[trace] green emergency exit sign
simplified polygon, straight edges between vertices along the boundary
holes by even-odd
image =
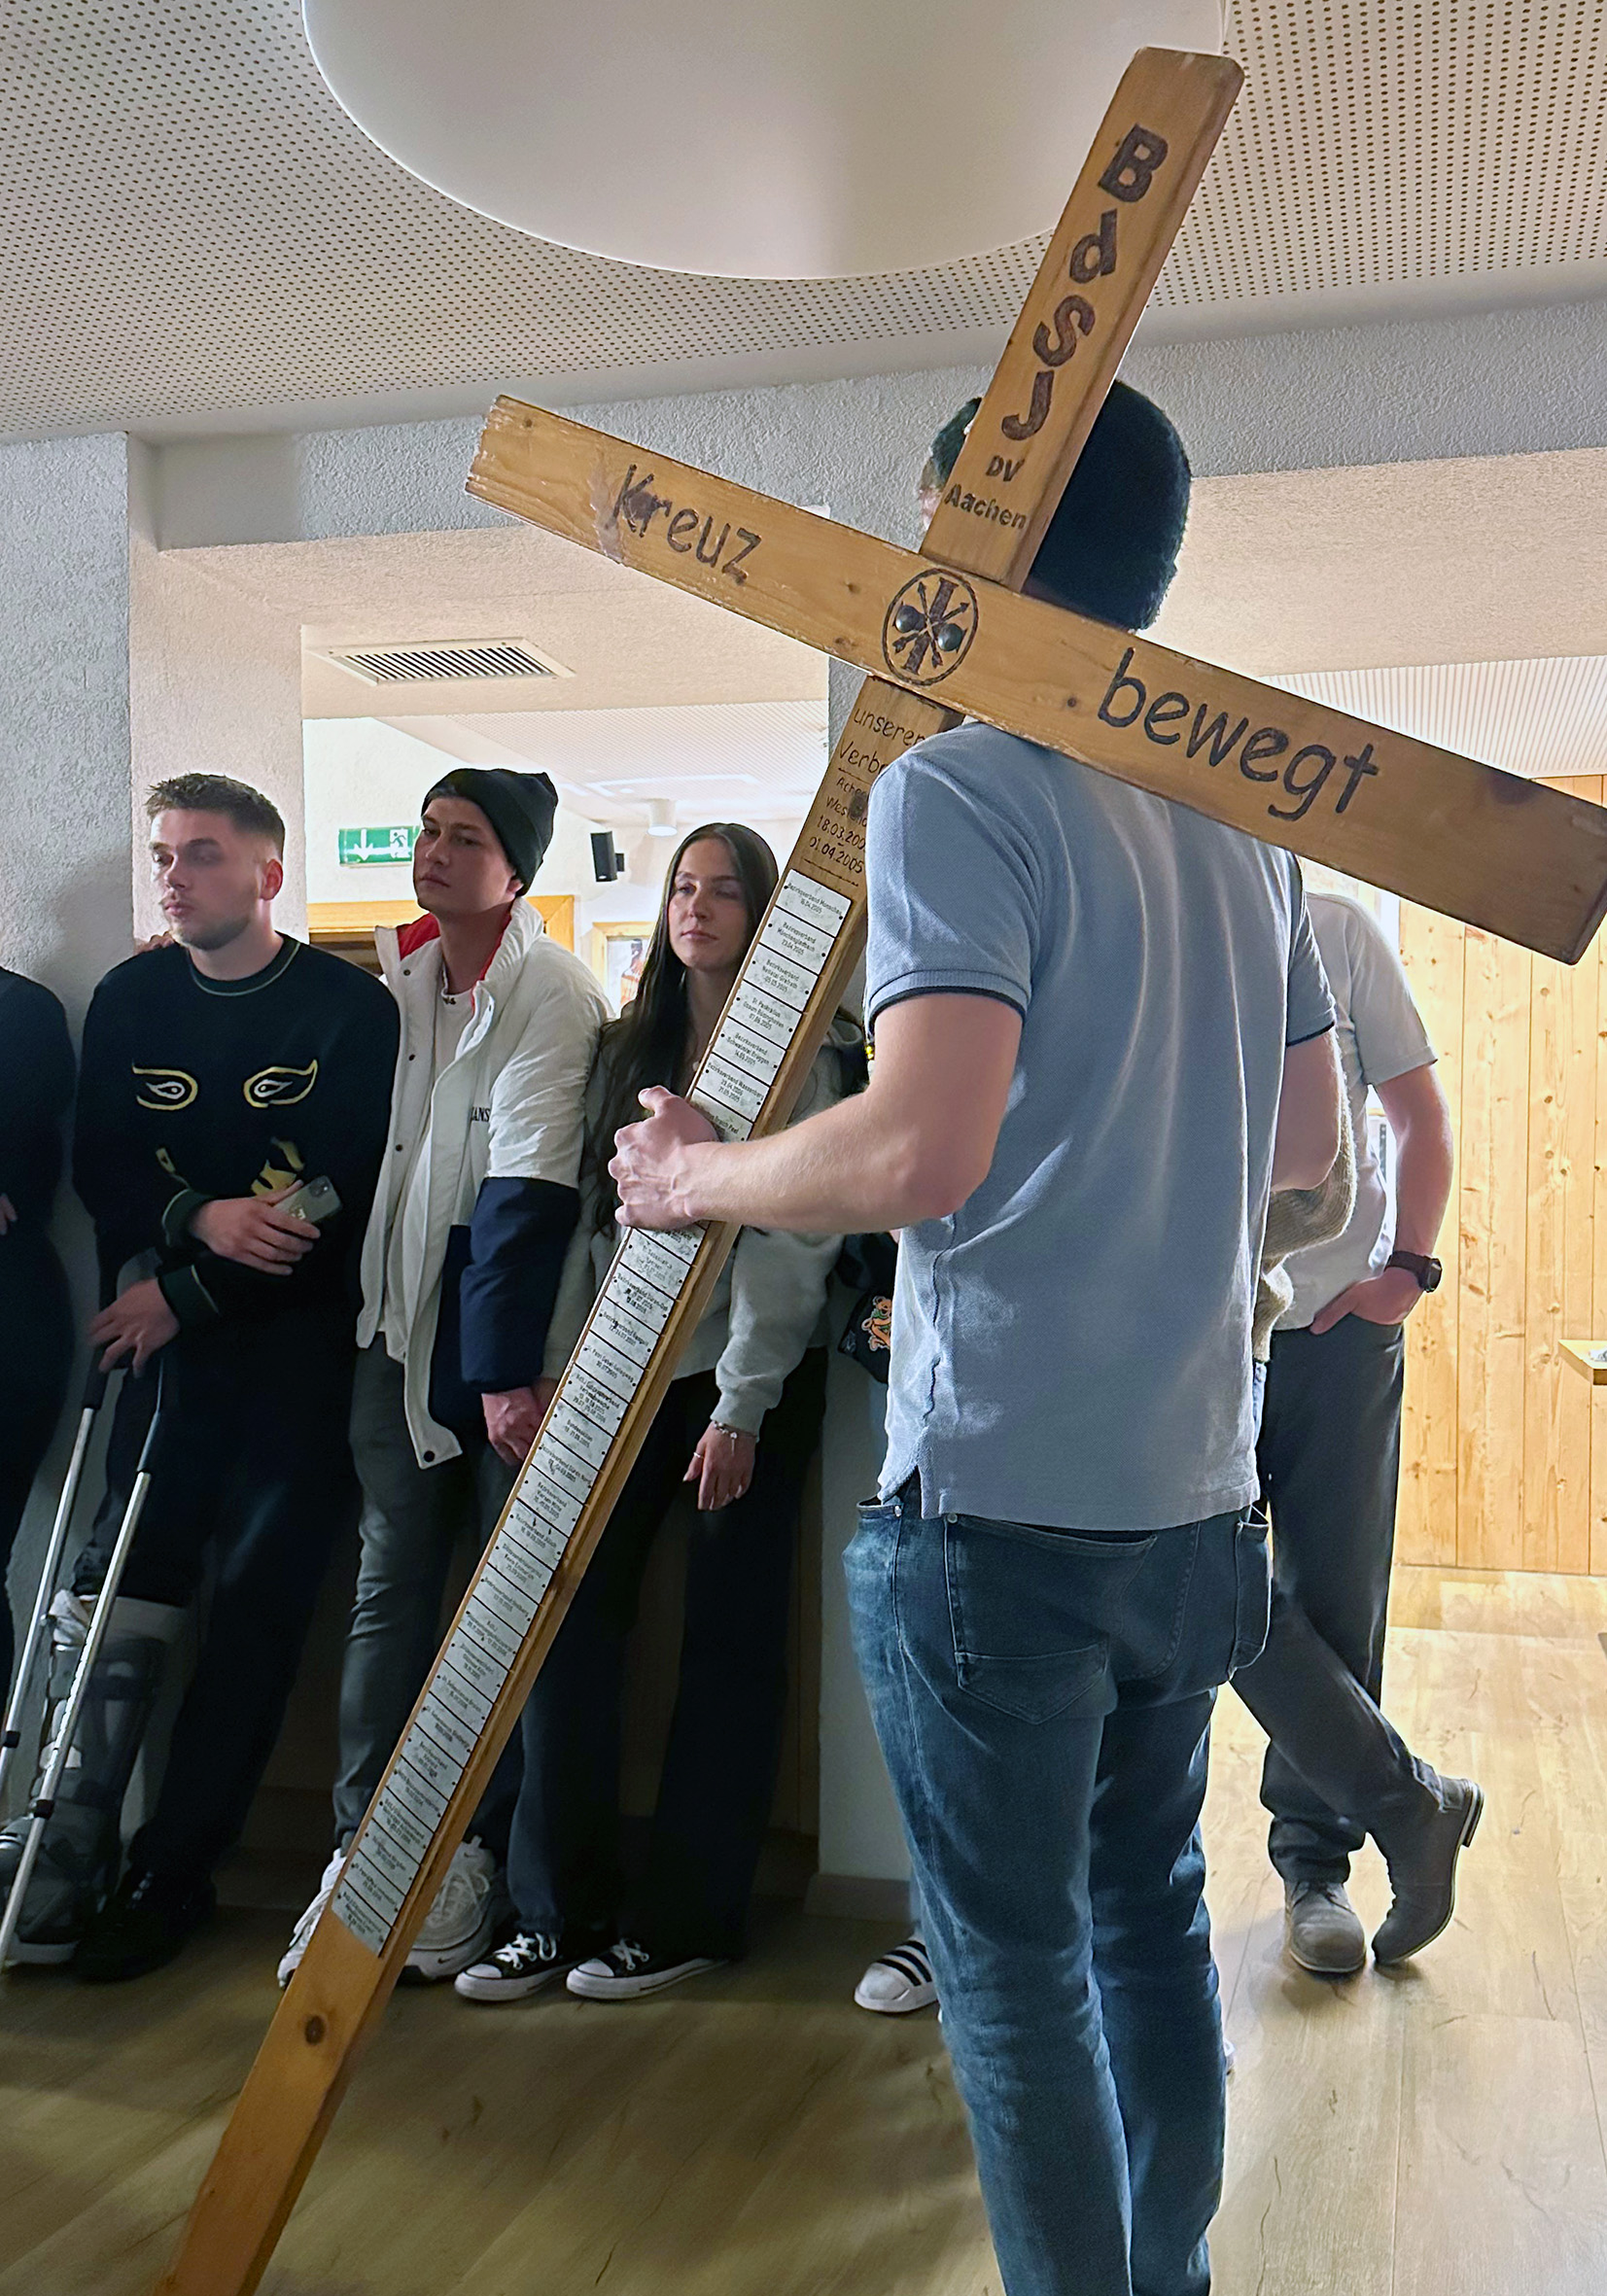
[[[419,832],[417,824],[342,828],[337,831],[339,866],[408,864]]]

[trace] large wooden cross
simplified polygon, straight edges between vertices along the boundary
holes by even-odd
[[[1607,906],[1607,813],[1017,595],[1239,89],[1240,67],[1221,57],[1144,50],[1124,76],[920,550],[910,553],[533,408],[499,401],[470,481],[472,491],[580,543],[708,597],[870,670],[691,1092],[726,1136],[758,1134],[785,1123],[863,945],[863,820],[874,777],[908,746],[970,713],[1246,829],[1570,961],[1581,956]],[[162,2296],[242,2296],[255,2289],[351,2075],[535,1679],[735,1236],[726,1227],[670,1236],[633,1233],[618,1253],[539,1437],[253,2068],[160,2289]]]

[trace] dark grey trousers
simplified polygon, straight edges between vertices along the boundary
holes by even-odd
[[[479,1546],[490,1539],[514,1477],[484,1441],[467,1443],[461,1456],[425,1469],[419,1465],[405,1420],[403,1368],[391,1360],[381,1338],[358,1355],[351,1407],[351,1444],[363,1492],[358,1581],[342,1671],[339,1706],[339,1768],[333,1795],[335,1841],[344,1846],[354,1835],[401,1734],[441,1640],[443,1596],[459,1529],[472,1524]],[[500,1859],[504,1857],[520,1768],[517,1736],[498,1766],[471,1827]]]
[[[1272,1815],[1269,1855],[1285,1882],[1345,1882],[1351,1857],[1370,1831],[1387,1852],[1407,1822],[1440,1805],[1438,1775],[1415,1757],[1379,1709],[1398,1480],[1404,1345],[1401,1330],[1347,1316],[1322,1336],[1295,1330],[1274,1335],[1258,1449],[1258,1469],[1273,1523],[1275,1586],[1271,1629],[1263,1656],[1234,1678],[1234,1687],[1272,1739],[1264,1768],[1261,1799]]]

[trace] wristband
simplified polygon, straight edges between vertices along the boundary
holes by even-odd
[[[1395,1250],[1386,1263],[1386,1268],[1401,1268],[1414,1275],[1423,1293],[1430,1293],[1439,1287],[1443,1274],[1442,1262],[1431,1256],[1417,1254],[1402,1250]]]

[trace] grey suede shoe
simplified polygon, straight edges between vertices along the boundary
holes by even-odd
[[[1454,1912],[1456,1864],[1461,1852],[1472,1840],[1484,1810],[1484,1793],[1477,1782],[1445,1776],[1440,1782],[1442,1806],[1415,1824],[1407,1839],[1392,1842],[1387,1861],[1393,1894],[1391,1909],[1373,1939],[1373,1952],[1380,1966],[1403,1963],[1437,1938],[1449,1925]]]
[[[1352,1976],[1364,1967],[1367,1957],[1366,1934],[1342,1884],[1310,1882],[1287,1885],[1285,1901],[1287,1944],[1291,1958],[1307,1971],[1327,1976]]]

